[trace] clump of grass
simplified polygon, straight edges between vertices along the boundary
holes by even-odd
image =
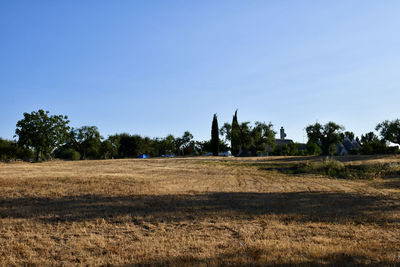
[[[329,158],[324,160],[316,162],[310,162],[300,163],[297,167],[297,172],[300,173],[325,174],[324,175],[335,177],[339,177],[343,175],[346,169],[344,164],[343,163],[336,160],[330,159]]]
[[[325,175],[336,178],[349,179],[367,179],[382,178],[394,175],[400,174],[400,163],[384,163],[364,165],[346,165],[339,161],[332,159],[327,158],[321,161],[315,162],[308,162],[299,164],[296,169],[296,173],[303,173],[320,174]]]

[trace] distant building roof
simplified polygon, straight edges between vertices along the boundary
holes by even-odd
[[[344,141],[336,145],[337,150],[337,154],[342,155],[348,154],[349,152],[353,150],[358,149],[361,147],[359,143],[355,140],[351,140],[347,137],[345,137]]]

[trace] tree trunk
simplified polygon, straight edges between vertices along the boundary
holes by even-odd
[[[81,151],[81,158],[79,159],[84,160],[86,159],[86,153],[83,149],[83,151]]]

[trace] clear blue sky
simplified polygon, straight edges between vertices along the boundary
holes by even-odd
[[[336,121],[358,135],[373,130],[378,121],[399,118],[400,79],[400,1],[301,1],[121,1],[4,1],[0,5],[0,137],[12,139],[16,123],[24,113],[40,109],[50,110],[51,114],[64,114],[70,116],[71,126],[96,125],[104,137],[114,133],[128,132],[154,137],[170,134],[180,135],[186,130],[191,131],[197,140],[209,139],[212,115],[217,112],[220,125],[226,121],[230,122],[237,107],[239,121],[264,121],[273,123],[277,131],[284,125],[289,138],[302,142],[305,125],[316,122]]]

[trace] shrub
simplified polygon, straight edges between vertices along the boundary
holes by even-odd
[[[393,175],[400,175],[400,164],[398,163],[370,164],[372,165],[346,165],[339,161],[331,159],[326,159],[318,162],[310,162],[301,164],[297,168],[297,173],[309,173],[326,175],[331,177],[347,179],[365,179],[382,178],[387,177]]]
[[[322,174],[330,176],[337,177],[341,175],[345,169],[345,167],[343,163],[336,160],[330,159],[325,159],[325,160],[317,162],[310,162],[306,163],[301,166],[300,165],[299,171],[307,173],[313,173]]]
[[[32,160],[34,157],[34,153],[31,149],[27,148],[21,147],[17,145],[16,153],[16,157],[19,159],[26,160]]]
[[[34,157],[32,150],[19,146],[15,141],[5,140],[0,138],[0,160],[6,161],[18,159],[28,160]]]
[[[306,146],[306,151],[308,155],[318,155],[322,153],[321,149],[317,143],[309,142],[308,142]]]
[[[61,159],[72,160],[79,160],[81,157],[80,153],[75,150],[71,148],[70,148],[63,151],[59,154],[59,156]]]

